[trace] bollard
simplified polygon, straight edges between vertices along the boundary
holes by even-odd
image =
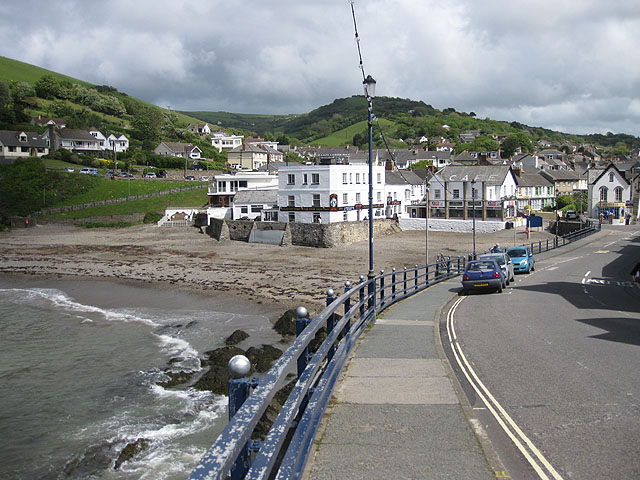
[[[384,279],[384,271],[382,268],[380,271],[380,302],[382,303],[384,299],[385,280]]]
[[[327,326],[326,328],[328,337],[331,333],[336,323],[335,313],[332,313],[327,320]],[[329,288],[327,291],[326,305],[329,306],[335,300],[334,293],[333,289]],[[335,353],[337,347],[335,343],[334,343],[329,350],[327,355],[328,361],[331,361]]]
[[[296,336],[300,336],[310,321],[307,317],[308,317],[308,312],[306,308],[302,306],[296,307]],[[300,378],[307,365],[308,357],[308,347],[305,347],[303,351],[300,356],[297,360],[297,373],[299,378]]]
[[[395,296],[396,290],[396,270],[394,266],[392,269],[392,299],[396,300],[395,299],[396,295]]]
[[[248,358],[243,355],[236,355],[229,360],[228,366],[231,377],[228,383],[229,391],[229,419],[231,420],[235,414],[241,407],[244,402],[249,395],[250,388],[257,386],[257,379],[252,379],[244,378],[249,372],[251,368],[251,364]],[[247,442],[238,456],[231,470],[230,476],[232,480],[239,480],[245,477],[250,465],[250,442]]]

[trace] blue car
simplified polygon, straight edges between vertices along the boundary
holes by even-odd
[[[535,259],[532,251],[526,246],[519,246],[517,247],[512,247],[507,249],[507,254],[511,257],[515,273],[522,272],[530,273],[530,272],[535,270]]]
[[[495,260],[491,259],[481,260],[471,261],[467,263],[462,279],[462,289],[461,294],[475,290],[494,290],[499,293],[502,292],[505,281],[502,269]]]

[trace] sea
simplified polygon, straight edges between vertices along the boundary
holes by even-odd
[[[251,334],[240,348],[266,343],[278,346],[281,337],[270,327],[276,312],[223,296],[202,296],[178,291],[106,281],[26,279],[0,277],[0,479],[185,479],[227,423],[227,398],[191,388],[161,388],[156,382],[166,379],[165,370],[200,372],[203,352],[222,346],[227,336],[238,328]],[[115,468],[116,461],[125,446],[143,440],[146,447],[132,459]]]

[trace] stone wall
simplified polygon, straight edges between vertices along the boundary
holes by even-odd
[[[95,216],[80,218],[37,218],[37,224],[70,224],[75,225],[93,223],[141,223],[145,217],[145,213],[136,213],[132,214],[115,215],[105,216]]]
[[[211,219],[207,234],[219,241],[230,240],[243,241],[247,242],[252,229],[265,230],[279,230],[285,232],[282,245],[296,245],[320,248],[328,248],[350,244],[368,239],[368,222],[344,222],[329,224],[289,223],[283,222],[256,222],[244,220],[233,220]],[[374,221],[374,237],[399,232],[400,228],[396,220],[385,219]]]
[[[473,220],[457,220],[434,218],[429,218],[428,223],[430,231],[439,231],[465,233],[469,233],[473,231]],[[475,227],[477,233],[491,233],[506,229],[506,222],[498,221],[484,221],[476,220]],[[402,230],[425,230],[425,226],[426,222],[425,218],[400,218],[400,226]]]

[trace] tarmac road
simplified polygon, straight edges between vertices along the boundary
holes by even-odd
[[[601,478],[640,479],[640,326],[640,287],[631,281],[630,271],[640,259],[640,231],[637,227],[607,228],[602,233],[537,259],[535,273],[518,276],[514,285],[501,294],[475,295],[458,298],[453,315],[440,322],[443,344],[448,345],[451,338],[455,338],[454,346],[468,363],[464,369],[478,375],[469,382],[448,348],[450,360],[459,375],[472,407],[483,423],[511,478],[568,478],[590,479]],[[492,410],[496,411],[500,421],[495,420]]]

